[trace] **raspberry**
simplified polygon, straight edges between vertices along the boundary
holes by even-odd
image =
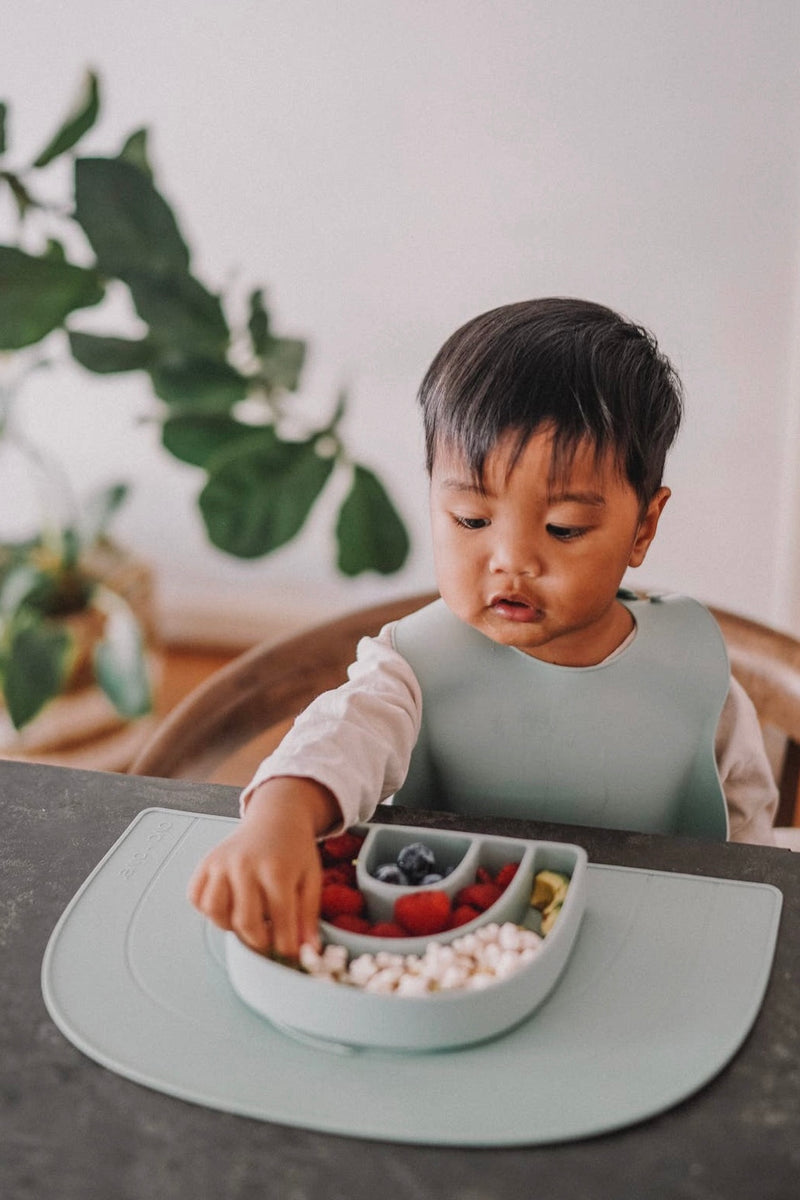
[[[452,929],[465,924],[471,921],[480,915],[479,910],[471,905],[462,905],[455,908],[451,915],[448,927]]]
[[[460,890],[457,894],[455,900],[456,905],[470,905],[476,908],[481,912],[485,911],[499,899],[503,890],[494,883],[475,883]]]
[[[323,886],[329,884],[335,883],[344,885],[350,887],[355,887],[356,881],[356,869],[353,863],[340,862],[324,868],[322,876]]]
[[[363,917],[348,913],[341,913],[331,920],[331,924],[337,928],[353,933],[364,934],[368,934],[372,931],[369,921]]]
[[[321,843],[323,858],[326,863],[345,862],[351,862],[357,857],[363,843],[364,838],[345,830],[344,833],[327,838]]]
[[[363,913],[365,903],[363,895],[356,889],[339,883],[330,883],[322,887],[321,898],[321,913],[326,919],[331,920],[343,914],[359,916]]]
[[[413,936],[424,936],[442,932],[446,929],[451,913],[450,899],[446,892],[435,890],[427,890],[414,893],[409,893],[399,897],[394,906],[394,920]]]
[[[403,938],[408,936],[406,932],[401,926],[394,922],[385,921],[376,923],[368,930],[371,936],[383,938]]]
[[[497,886],[504,890],[508,885],[518,869],[518,864],[509,862],[503,865],[498,872],[495,878],[495,882]]]

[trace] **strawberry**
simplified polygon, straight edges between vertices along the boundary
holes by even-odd
[[[475,883],[461,889],[457,894],[455,900],[456,906],[470,905],[476,908],[481,912],[485,911],[499,899],[503,890],[494,883]]]
[[[365,905],[364,897],[357,889],[338,883],[330,883],[323,886],[321,894],[321,912],[324,918],[331,920],[343,914],[358,916],[362,915]]]
[[[364,840],[361,836],[345,831],[344,833],[324,839],[321,844],[323,859],[327,864],[339,862],[352,862],[358,855]]]
[[[394,906],[394,920],[413,936],[422,936],[435,934],[445,930],[451,915],[451,900],[445,891],[427,889],[426,890],[405,894],[397,899]]]
[[[385,921],[376,923],[368,930],[371,936],[383,938],[403,938],[409,936],[401,926],[394,922]]]
[[[448,926],[450,929],[458,927],[471,921],[480,915],[479,910],[471,905],[459,905],[452,912]]]
[[[334,926],[338,928],[349,932],[361,934],[368,934],[372,931],[369,921],[363,917],[348,913],[340,913],[329,922]]]
[[[476,877],[475,882],[480,883],[491,883],[495,881],[488,869],[482,866],[478,866],[476,873]]]
[[[518,869],[518,863],[509,862],[503,865],[498,872],[494,881],[503,891],[508,885]]]

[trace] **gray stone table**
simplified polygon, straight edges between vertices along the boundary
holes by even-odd
[[[762,1010],[741,1051],[712,1083],[670,1112],[620,1132],[569,1144],[529,1148],[471,1149],[420,1147],[346,1138],[269,1124],[202,1108],[141,1087],[95,1064],[67,1042],[50,1021],[41,998],[39,973],[46,942],[59,916],[82,882],[139,811],[152,806],[235,815],[237,794],[232,788],[0,762],[0,836],[2,905],[0,909],[1,1001],[0,1197],[7,1200],[235,1200],[274,1197],[278,1200],[509,1200],[562,1196],[572,1200],[643,1200],[652,1196],[680,1200],[793,1200],[800,1191],[800,856],[784,851],[512,821],[460,822],[467,830],[580,842],[596,862],[767,882],[783,890],[784,906],[774,967]],[[455,827],[460,823],[447,815],[386,809],[381,820]]]

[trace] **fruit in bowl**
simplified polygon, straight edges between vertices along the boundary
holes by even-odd
[[[494,876],[485,868],[479,867],[473,882],[463,887],[452,897],[437,887],[444,877],[437,873],[422,874],[423,868],[435,861],[432,851],[422,843],[412,843],[407,849],[412,851],[419,879],[415,880],[405,873],[396,881],[391,873],[378,868],[374,876],[380,882],[415,887],[420,890],[407,892],[395,898],[391,920],[371,922],[366,918],[367,902],[354,879],[349,883],[336,860],[325,870],[321,899],[321,912],[324,919],[337,928],[379,937],[417,937],[440,933],[476,919],[496,902],[515,875],[518,864],[514,862],[505,863]],[[397,859],[408,864],[411,857],[401,852]],[[330,861],[330,851],[323,848],[323,861]]]
[[[405,846],[422,841],[418,828],[375,825],[350,831],[358,841],[321,845],[324,870],[345,870],[327,881],[341,890],[327,894],[354,911],[338,913],[334,921],[367,921],[371,934],[353,932],[324,918],[320,925],[324,946],[320,953],[304,948],[300,970],[272,960],[249,949],[232,934],[226,935],[226,961],[230,983],[243,1001],[274,1024],[301,1037],[362,1047],[423,1051],[470,1044],[500,1034],[530,1015],[555,985],[569,957],[582,918],[586,892],[586,853],[578,846],[426,829],[424,837],[440,863],[453,863],[453,869],[439,884],[391,885],[371,874],[379,863],[395,859]],[[530,903],[537,887],[534,876],[547,872],[566,881],[555,925],[542,934],[542,911]],[[410,918],[416,930],[447,922],[442,932],[410,936],[394,917]],[[467,908],[478,913],[463,925],[452,925],[454,914]],[[554,902],[559,890],[552,881],[545,907]],[[404,936],[387,927],[397,923]],[[481,913],[474,903],[489,904]],[[355,868],[356,884],[348,883]]]

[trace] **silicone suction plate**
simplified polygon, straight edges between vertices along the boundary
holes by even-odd
[[[340,1053],[336,1044],[291,1037],[243,1004],[231,987],[225,966],[223,936],[186,902],[186,885],[200,858],[237,826],[235,820],[154,808],[140,813],[85,881],[54,928],[42,966],[42,993],[53,1020],[74,1045],[108,1069],[167,1094],[235,1114],[364,1139],[462,1146],[531,1145],[590,1136],[620,1128],[667,1109],[710,1081],[738,1050],[758,1012],[770,973],[780,917],[781,895],[768,885],[589,864],[586,910],[562,977],[533,1015],[502,1035],[443,1054],[354,1049]]]
[[[531,923],[530,897],[534,875],[545,869],[571,876],[567,897],[557,921],[533,961],[510,976],[481,990],[460,990],[417,997],[376,994],[308,975],[270,960],[250,950],[233,935],[226,937],[226,964],[232,987],[245,1003],[272,1022],[303,1035],[349,1045],[396,1050],[440,1050],[482,1041],[500,1034],[528,1016],[553,989],[569,958],[585,907],[587,858],[584,849],[571,844],[537,842],[486,836],[451,835],[441,831],[426,831],[424,840],[436,854],[437,862],[457,864],[441,885],[452,895],[474,879],[479,865],[494,872],[507,861],[518,862],[517,873],[498,901],[475,921],[432,938],[385,939],[349,934],[323,922],[325,940],[345,945],[352,954],[384,950],[401,954],[422,953],[429,941],[450,942],[479,925],[491,922]],[[372,920],[388,919],[395,896],[414,889],[382,883],[369,874],[376,864],[395,856],[401,847],[420,838],[419,830],[406,826],[369,827],[359,857],[356,874]]]

